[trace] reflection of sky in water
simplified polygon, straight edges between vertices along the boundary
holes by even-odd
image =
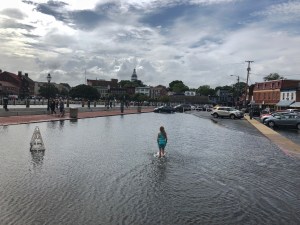
[[[146,114],[105,117],[72,121],[60,121],[0,127],[0,190],[2,190],[0,220],[7,222],[13,219],[18,223],[35,224],[76,224],[228,224],[264,223],[267,217],[273,225],[279,220],[286,224],[298,223],[300,218],[292,213],[300,210],[298,194],[300,182],[298,172],[300,168],[299,161],[285,155],[265,138],[220,126],[208,120],[184,114],[175,114],[171,115],[148,113]],[[165,126],[168,135],[167,158],[159,159],[152,156],[157,150],[156,137],[161,125]],[[29,153],[30,142],[35,126],[39,126],[46,149],[45,153]]]

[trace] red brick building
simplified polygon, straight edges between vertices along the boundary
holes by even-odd
[[[287,107],[291,104],[296,101],[300,101],[300,80],[271,80],[273,81],[268,81],[257,83],[255,83],[253,91],[253,101],[257,104],[261,106],[263,108],[267,107],[274,108],[279,106],[280,107]]]
[[[6,71],[2,72],[2,70],[0,70],[0,83],[2,87],[2,96],[16,95],[22,98],[23,98],[34,95],[34,81],[33,81],[29,78],[27,73],[26,72],[24,76],[20,70],[17,75]]]

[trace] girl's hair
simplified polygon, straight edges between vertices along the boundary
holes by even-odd
[[[166,138],[167,135],[166,134],[165,130],[163,126],[160,127],[160,132],[162,133],[165,138]]]

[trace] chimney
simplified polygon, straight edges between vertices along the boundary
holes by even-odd
[[[25,73],[25,77],[29,78],[28,77],[28,73]]]
[[[0,69],[0,73],[2,73],[2,69]]]
[[[18,71],[18,75],[19,77],[22,76],[22,71]]]

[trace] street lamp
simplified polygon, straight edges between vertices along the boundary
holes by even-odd
[[[237,75],[231,75],[229,76],[233,76],[237,77],[237,81],[238,85],[237,90],[237,96],[238,94],[237,101],[239,99],[240,95],[240,77]]]
[[[51,78],[50,72],[47,76],[48,85],[47,92],[48,103],[47,106],[47,111],[51,110],[50,109],[49,95],[50,83],[52,76]]]

